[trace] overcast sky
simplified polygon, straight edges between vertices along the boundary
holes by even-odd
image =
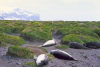
[[[71,20],[76,21],[82,20],[81,21],[83,20],[85,21],[89,20],[87,21],[91,20],[89,21],[94,20],[100,20],[100,0],[0,0],[0,12],[5,12],[3,11],[9,12],[16,8],[18,8],[29,11],[31,12],[40,14],[41,20],[69,20],[67,21]]]

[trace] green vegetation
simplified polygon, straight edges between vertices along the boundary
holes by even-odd
[[[52,39],[52,31],[54,30],[58,30],[57,34],[58,33],[59,33],[63,35],[64,36],[62,40],[63,44],[64,42],[66,43],[75,41],[81,43],[93,41],[94,41],[98,42],[96,41],[100,40],[100,22],[97,22],[99,23],[92,21],[94,22],[88,22],[90,21],[85,22],[73,21],[67,21],[65,22],[61,21],[52,23],[51,21],[44,21],[46,22],[42,21],[41,22],[29,21],[16,21],[0,20],[0,33],[12,34],[16,34],[17,33],[21,35],[21,37],[27,40],[34,41],[45,41],[51,39]],[[17,38],[12,36],[13,37],[10,36],[8,37],[11,37],[11,38],[16,40]],[[4,43],[8,43],[9,39],[8,41],[6,40],[8,42],[4,42]],[[15,42],[17,43],[22,43],[20,42]],[[0,37],[0,41],[1,43],[1,39]],[[10,43],[13,44],[15,43]],[[17,44],[19,45],[21,44]]]
[[[41,47],[33,46],[26,46],[26,48],[28,48],[33,54],[37,55],[44,54],[48,52],[45,48]]]
[[[43,50],[44,52],[48,52],[47,49],[46,49],[42,47],[37,47]]]
[[[46,55],[48,56],[49,60],[50,61],[54,59],[55,57],[51,54]]]
[[[47,41],[45,40],[51,39],[51,33],[50,32],[46,32],[46,31],[40,28],[35,29],[33,28],[34,29],[30,28],[26,28],[28,29],[24,29],[21,34],[21,36],[25,38],[26,39],[31,40],[29,41],[36,40],[41,41],[42,40]],[[48,30],[48,29],[47,28],[47,30]]]
[[[69,34],[69,35],[64,36],[62,40],[62,43],[67,44],[70,42],[77,42],[82,44],[86,42],[99,42],[100,40],[100,39],[92,36],[82,35],[73,34]]]
[[[8,36],[7,34],[1,33],[0,34],[0,41],[2,45],[10,44],[13,45],[21,45],[25,43],[24,39],[20,38],[22,37],[16,36]]]
[[[66,45],[58,45],[60,46],[56,46],[56,48],[61,49],[68,49],[70,47]]]
[[[64,44],[68,44],[70,42],[77,42],[82,43],[84,42],[80,40],[76,34],[71,34],[64,36],[62,40],[63,45]]]
[[[23,67],[26,66],[32,67],[36,67],[36,63],[34,62],[25,62]]]
[[[8,45],[4,42],[0,42],[0,47],[4,47]]]
[[[100,38],[100,28],[94,28],[93,31],[94,32],[99,35]]]
[[[10,46],[8,49],[7,55],[18,57],[23,58],[33,58],[33,54],[29,49],[20,47],[18,46]]]

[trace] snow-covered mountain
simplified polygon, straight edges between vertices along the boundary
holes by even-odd
[[[0,20],[40,20],[40,15],[39,14],[35,14],[31,12],[25,10],[17,9],[19,8],[15,9],[11,12],[4,12],[0,14]]]

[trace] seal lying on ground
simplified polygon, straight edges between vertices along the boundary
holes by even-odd
[[[60,50],[56,49],[58,50],[51,50],[50,53],[51,54],[55,56],[56,58],[66,60],[77,60],[71,56],[71,55],[64,51]]]
[[[100,42],[89,42],[82,44],[86,47],[95,49],[99,49],[100,47]]]
[[[34,57],[37,67],[43,67],[43,66],[48,64],[48,56],[44,54],[40,54],[37,58],[36,56]]]
[[[50,40],[49,40],[44,43],[41,47],[46,47],[56,45],[56,43],[54,39]]]
[[[87,49],[87,47],[85,47],[85,46],[80,44],[76,42],[70,42],[69,45],[70,48],[79,49]]]

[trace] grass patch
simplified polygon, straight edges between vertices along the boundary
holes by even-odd
[[[51,39],[51,34],[50,30],[45,28],[46,29],[43,29],[39,27],[37,28],[38,27],[34,28],[30,27],[32,28],[27,27],[29,28],[24,29],[21,34],[22,37],[28,40],[33,41],[33,40],[42,41],[40,40],[45,41]]]
[[[10,46],[8,49],[7,55],[14,56],[14,57],[27,58],[33,58],[33,54],[28,48],[24,48],[17,46]]]
[[[100,58],[100,56],[96,56],[98,57],[99,60]]]
[[[91,29],[94,30],[92,31],[99,35],[100,38],[100,28],[95,28]]]
[[[66,45],[58,45],[60,46],[56,46],[56,48],[61,49],[68,49],[70,47]]]
[[[51,34],[53,30],[57,29],[58,31],[58,33],[62,34],[60,35],[65,35],[64,39],[65,38],[64,40],[63,38],[63,42],[66,42],[66,37],[68,40],[69,41],[75,41],[81,43],[83,43],[84,42],[84,37],[85,39],[88,35],[89,37],[87,38],[90,38],[86,41],[91,41],[90,37],[91,38],[93,38],[97,40],[98,39],[100,39],[100,28],[99,30],[100,26],[100,22],[97,23],[93,21],[94,22],[85,21],[87,22],[72,21],[68,21],[62,22],[64,21],[57,21],[59,22],[55,21],[51,22],[52,21],[45,21],[47,22],[42,21],[38,22],[32,21],[33,22],[29,21],[19,21],[11,20],[13,21],[7,20],[0,20],[0,33],[5,33],[9,34],[16,33],[21,34],[22,37],[26,39],[31,41],[35,40],[40,41],[46,41],[50,39],[52,39],[52,34]],[[77,35],[85,35],[82,37],[83,39],[80,38],[80,36],[77,37]],[[70,34],[75,34],[74,38],[71,37],[74,36]],[[15,42],[15,44],[17,43],[22,43],[20,42]],[[0,42],[4,39],[0,38],[1,41]],[[5,38],[3,42],[4,42],[6,41]],[[13,37],[10,38],[14,39]],[[67,36],[68,34],[68,38]],[[14,44],[13,42],[12,44]],[[17,44],[19,45],[21,44]]]
[[[70,42],[74,42],[83,43],[83,41],[79,39],[77,35],[75,34],[70,34],[65,36],[64,36],[62,40],[63,45],[64,44],[68,44]]]
[[[67,44],[70,42],[77,42],[81,44],[88,42],[100,42],[100,39],[92,36],[82,35],[72,34],[71,34],[64,36],[62,39],[62,43]]]
[[[8,45],[4,42],[0,42],[0,47],[4,47]]]
[[[6,34],[0,33],[0,41],[2,44],[6,44],[17,45],[21,45],[25,43],[24,39],[20,38],[22,37],[16,36],[9,36]]]
[[[92,36],[82,35],[77,35],[79,39],[83,41],[84,43],[89,42],[100,42],[100,39]]]
[[[37,47],[43,50],[44,52],[48,52],[47,49],[46,49],[42,47]]]
[[[34,62],[25,62],[23,66],[23,67],[27,66],[32,67],[36,67],[36,63]]]
[[[55,57],[53,55],[49,54],[47,55],[49,59],[49,61],[50,61],[54,59]]]

